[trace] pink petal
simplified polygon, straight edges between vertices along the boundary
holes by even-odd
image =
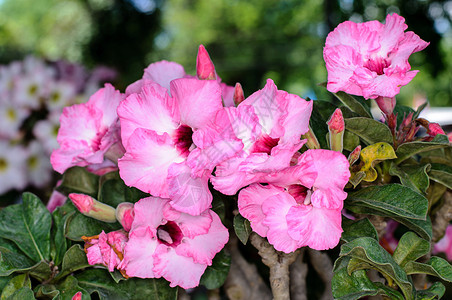
[[[168,194],[171,199],[170,205],[177,210],[193,215],[198,215],[206,209],[211,207],[212,197],[208,185],[209,178],[207,173],[206,173],[200,177],[193,178],[191,168],[184,163],[177,164],[173,164],[169,167],[167,180],[168,184]]]
[[[136,187],[143,191],[159,197],[168,197],[168,184],[167,179],[169,166],[174,163],[178,163],[185,160],[179,153],[168,134],[159,135],[155,132],[147,129],[137,128],[129,139],[125,154],[118,162],[121,177],[127,185]]]
[[[169,91],[170,89],[170,82],[175,79],[179,78],[183,78],[185,75],[184,67],[179,64],[174,62],[169,62],[164,60],[150,64],[144,71],[143,79],[151,80],[164,88]]]
[[[288,253],[295,251],[298,247],[298,243],[288,233],[288,225],[286,220],[286,216],[292,207],[298,204],[292,196],[285,192],[281,192],[268,198],[263,203],[262,210],[265,215],[263,225],[268,227],[267,236],[269,243],[273,245],[276,250]]]
[[[139,228],[148,228],[152,234],[152,236],[155,236],[157,227],[166,223],[166,221],[164,218],[163,211],[169,200],[160,198],[152,197],[148,197],[140,200],[134,205],[134,219],[132,223],[131,232],[135,231]]]
[[[142,227],[137,230],[133,231],[129,234],[129,240],[125,247],[124,258],[118,267],[120,269],[125,270],[127,275],[131,277],[148,278],[159,278],[161,275],[153,271],[154,263],[154,253],[158,245],[159,245],[157,240],[149,228]]]
[[[115,123],[118,117],[116,110],[120,102],[124,99],[124,95],[118,91],[110,84],[105,84],[105,87],[100,89],[94,94],[92,95],[87,103],[87,105],[94,107],[102,113],[101,125],[105,127],[109,127]]]
[[[176,221],[177,224],[182,232],[183,236],[191,239],[195,237],[195,236],[207,234],[212,222],[212,218],[208,210],[204,211],[200,215],[194,216],[184,213],[178,211],[174,209],[169,205],[166,205],[163,212],[164,218],[170,221]]]
[[[287,107],[288,114],[283,123],[284,130],[284,136],[282,137],[282,141],[290,140],[294,138],[299,140],[302,134],[305,134],[309,129],[309,121],[311,114],[313,106],[313,101],[307,101],[303,99],[296,95],[291,94],[287,94],[286,99],[288,102],[288,109]]]
[[[399,42],[404,36],[404,32],[408,27],[405,23],[405,19],[397,14],[395,13],[391,15],[387,15],[385,24],[382,29],[380,37],[380,43],[381,47],[377,53],[382,57],[387,57],[391,52],[398,51],[398,46]]]
[[[313,249],[318,250],[324,250],[334,248],[339,242],[342,231],[341,224],[341,210],[332,210],[321,208],[316,208],[309,205],[298,205],[291,208],[287,215],[288,232],[291,237],[299,242],[298,247],[308,246]]]
[[[224,83],[220,83],[220,86],[222,91],[222,95],[223,103],[224,107],[233,107],[235,106],[234,99],[234,94],[235,88]]]
[[[127,87],[125,91],[125,96],[127,97],[132,94],[136,93],[140,93],[145,81],[146,80],[140,79],[127,86]]]
[[[268,198],[281,192],[283,192],[283,189],[272,185],[263,186],[259,184],[254,184],[240,191],[238,198],[238,208],[241,215],[250,221],[251,228],[262,237],[266,237],[267,233],[268,227],[262,224],[265,216],[262,210],[262,205]]]
[[[222,108],[221,89],[217,81],[211,80],[200,80],[193,78],[184,78],[171,81],[171,93],[176,100],[179,106],[181,123],[189,126],[194,129],[198,129],[204,126],[215,117],[217,111]]]
[[[153,256],[154,260],[154,274],[163,277],[170,282],[171,287],[179,286],[185,289],[192,288],[198,286],[201,277],[207,266],[206,264],[199,264],[194,262],[192,258],[178,255],[173,248],[160,244],[157,248]]]
[[[229,236],[227,228],[223,225],[217,214],[210,210],[209,210],[212,221],[209,230],[206,234],[196,236],[192,238],[185,237],[182,243],[178,245],[175,249],[178,255],[192,258],[195,263],[211,265],[212,264],[212,260],[215,256],[224,246],[227,243]]]
[[[62,194],[56,190],[53,190],[53,191],[47,204],[46,207],[50,212],[53,212],[57,207],[61,206],[65,203],[67,198],[66,195]]]
[[[130,137],[137,128],[143,128],[155,131],[159,134],[167,133],[171,135],[178,126],[177,113],[175,110],[175,105],[173,100],[168,94],[166,89],[155,83],[147,83],[142,89],[140,93],[130,95],[121,103],[117,109],[121,124],[121,137],[124,145],[127,146]]]

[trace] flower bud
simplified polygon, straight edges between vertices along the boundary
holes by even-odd
[[[378,106],[383,113],[387,116],[392,115],[396,104],[396,101],[395,97],[384,97],[380,96],[375,99]]]
[[[242,87],[240,83],[236,83],[234,90],[233,99],[235,105],[237,106],[242,102],[245,100],[244,93]]]
[[[302,137],[303,139],[307,139],[307,141],[306,146],[310,149],[320,149],[320,145],[315,135],[310,126],[309,125],[309,129]]]
[[[350,166],[354,164],[359,158],[361,150],[361,145],[358,145],[350,154],[348,157],[348,159]]]
[[[428,125],[427,132],[427,134],[433,137],[437,135],[437,134],[441,134],[445,135],[445,133],[444,131],[438,123],[434,123],[430,122]]]
[[[212,80],[216,79],[215,67],[214,66],[213,62],[212,62],[208,53],[203,45],[200,45],[198,51],[196,68],[197,70],[197,75],[198,79],[203,80]]]
[[[343,137],[345,129],[345,125],[343,117],[341,110],[337,108],[332,115],[327,123],[329,132],[330,149],[334,151],[342,152],[343,148]]]
[[[124,202],[118,205],[116,209],[116,218],[118,221],[123,227],[126,232],[130,231],[134,217],[134,203]]]
[[[71,193],[69,196],[70,199],[79,211],[84,215],[104,222],[111,223],[116,222],[115,209],[110,206],[100,202],[89,196],[84,194]]]
[[[81,300],[82,298],[82,292],[78,291],[80,292],[78,292],[75,294],[74,295],[71,300]]]

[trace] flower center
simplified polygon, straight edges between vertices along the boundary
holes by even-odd
[[[376,57],[374,58],[370,58],[364,65],[364,67],[368,68],[371,71],[375,72],[379,75],[383,75],[384,73],[384,69],[388,67],[389,66],[389,62],[385,59],[380,57]]]
[[[0,158],[0,171],[5,171],[8,167],[8,163],[4,158]]]
[[[288,192],[295,200],[299,205],[310,205],[311,203],[311,199],[312,191],[309,189],[299,184],[294,184],[287,187]]]
[[[168,246],[175,247],[179,245],[181,243],[183,236],[182,232],[179,227],[176,223],[172,221],[168,221],[166,224],[162,225],[157,228],[157,237],[160,242]]]
[[[263,134],[254,144],[250,152],[253,153],[267,153],[269,156],[271,153],[271,149],[274,147],[278,145],[279,139],[279,138],[274,139],[267,135],[268,134]]]
[[[185,157],[189,155],[190,149],[193,143],[192,137],[193,133],[193,131],[191,127],[185,125],[181,125],[177,129],[175,133],[174,140],[176,147],[181,155],[185,156]]]

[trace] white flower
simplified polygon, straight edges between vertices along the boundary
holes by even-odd
[[[2,194],[13,188],[19,189],[23,189],[27,184],[25,165],[26,151],[20,146],[12,146],[8,143],[0,140],[0,194]]]

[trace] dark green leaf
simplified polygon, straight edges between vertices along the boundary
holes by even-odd
[[[398,291],[387,286],[379,282],[375,282],[374,284],[377,288],[378,286],[379,294],[381,295],[385,295],[391,299],[394,300],[405,300],[405,299],[402,294]]]
[[[75,277],[73,276],[68,276],[63,283],[57,286],[57,290],[59,291],[59,295],[58,300],[72,300],[72,297],[78,292],[82,292],[82,300],[86,300],[91,299],[90,294],[89,292],[79,285],[79,283]]]
[[[211,266],[208,266],[199,283],[203,285],[208,289],[215,289],[221,287],[224,283],[228,275],[231,263],[231,258],[229,254],[228,254],[222,249],[214,258]]]
[[[32,290],[28,287],[23,287],[15,291],[11,296],[6,299],[10,300],[35,300],[34,294]]]
[[[24,193],[22,197],[23,203],[9,206],[0,211],[0,237],[11,240],[29,257],[35,262],[50,259],[50,240],[51,216],[49,212],[40,200],[34,195],[30,193]]]
[[[245,245],[247,242],[250,234],[252,230],[250,224],[250,222],[245,218],[239,214],[238,214],[234,217],[233,224],[234,230],[237,236],[241,242]]]
[[[391,144],[393,143],[393,138],[389,128],[384,124],[375,120],[368,118],[359,117],[357,118],[353,118],[345,119],[345,128],[351,132],[359,136],[365,143],[370,144],[374,144],[378,142],[385,142]]]
[[[66,276],[71,273],[84,268],[90,267],[89,263],[88,263],[86,255],[84,251],[79,244],[74,245],[65,253],[60,273],[59,273],[55,279],[57,280]]]
[[[150,196],[149,194],[145,193],[138,189],[133,187],[130,187],[125,190],[125,198],[127,202],[135,203],[139,201],[139,200]]]
[[[41,281],[44,281],[50,278],[52,273],[50,266],[47,262],[41,261],[30,269],[29,271],[29,275]]]
[[[166,300],[177,299],[177,288],[170,288],[168,282],[162,279],[146,279],[132,278],[116,283],[111,277],[106,269],[89,269],[75,276],[77,277],[79,285],[91,293],[98,292],[100,299],[129,299],[131,300],[135,299],[139,300],[144,299]]]
[[[449,145],[442,142],[435,142],[433,141],[429,142],[413,141],[415,142],[410,142],[402,144],[397,148],[396,152],[397,158],[395,162],[399,164],[409,158],[419,153],[425,152],[437,149],[445,148]]]
[[[0,276],[0,291],[3,290],[3,289],[13,277],[14,276],[10,275],[8,276]]]
[[[399,242],[397,247],[394,252],[393,255],[394,260],[403,268],[408,262],[415,261],[419,258],[426,254],[430,252],[430,243],[427,241],[421,238],[413,232],[406,232],[401,238]]]
[[[367,218],[356,221],[351,220],[344,218],[342,224],[343,232],[341,238],[343,241],[348,242],[360,237],[367,236],[378,240],[378,236],[376,230],[372,224]]]
[[[89,195],[95,198],[97,197],[98,192],[99,176],[96,175],[89,172],[83,167],[73,167],[65,171],[61,185],[56,189],[67,196],[70,193],[81,193]]]
[[[414,120],[418,118],[420,114],[423,110],[428,104],[428,101],[425,102],[417,108],[416,112],[414,114],[412,119]]]
[[[212,193],[213,197],[212,204],[212,208],[211,208],[220,218],[222,222],[225,222],[226,211],[225,207],[224,200],[223,200],[226,196],[215,190],[213,190]]]
[[[413,287],[408,278],[405,272],[394,260],[390,254],[383,249],[375,239],[368,237],[354,239],[354,240],[341,246],[340,256],[347,256],[361,260],[373,266],[373,268],[380,272],[386,277],[390,277],[399,287],[407,299],[412,299]]]
[[[336,93],[333,93],[343,104],[351,110],[363,117],[369,118],[373,118],[369,110],[367,105],[365,105],[352,96],[344,92],[340,91]]]
[[[31,288],[31,283],[30,279],[27,274],[22,274],[17,276],[16,276],[9,281],[7,285],[3,288],[0,299],[4,300],[15,293],[18,290],[23,287],[26,287]]]
[[[76,241],[82,241],[82,236],[92,236],[100,234],[102,230],[108,233],[108,232],[120,229],[122,227],[118,222],[114,223],[106,223],[83,215],[78,212],[71,216],[68,220],[66,227],[66,237],[71,240]]]
[[[56,286],[55,285],[51,285],[45,284],[47,285],[40,285],[38,286],[34,289],[35,295],[38,298],[49,298],[53,299],[59,295],[59,291],[58,291]]]
[[[425,290],[417,291],[416,298],[416,300],[426,300],[441,299],[444,294],[446,290],[445,286],[440,282],[435,282],[431,287]]]
[[[0,246],[0,256],[1,254],[0,263],[0,276],[5,276],[9,275],[14,272],[19,271],[24,271],[29,270],[36,264],[29,258],[21,252],[16,252],[6,248]]]
[[[429,178],[427,174],[428,170],[430,170],[430,164],[420,165],[397,166],[395,163],[392,163],[389,171],[390,175],[399,177],[400,180],[403,185],[411,188],[416,191],[421,193],[425,193],[429,185]]]
[[[343,148],[348,151],[353,151],[360,143],[359,137],[355,134],[347,130],[345,130],[343,138]]]
[[[395,215],[386,215],[389,217],[402,224],[411,230],[412,230],[418,234],[424,239],[430,241],[432,238],[432,224],[429,216],[427,216],[427,220],[423,220],[409,219]]]
[[[67,242],[65,235],[65,227],[67,219],[75,212],[73,211],[68,213],[65,208],[59,207],[52,213],[53,220],[52,235],[53,237],[52,258],[55,265],[59,265],[62,261],[64,255],[68,247]]]
[[[452,189],[452,167],[447,165],[434,163],[432,164],[431,165],[431,169],[428,174],[431,179],[441,184],[442,184],[450,189]]]
[[[104,182],[100,188],[99,193],[98,200],[111,206],[116,208],[118,204],[123,202],[127,202],[125,195],[125,190],[129,188],[126,186],[122,180],[118,179],[111,179]]]
[[[374,211],[378,214],[386,215],[389,214],[396,215],[407,218],[425,220],[428,207],[428,202],[426,198],[411,189],[398,184],[387,184],[389,185],[377,186],[371,186],[349,194],[345,202],[346,207],[353,211],[353,207],[361,206]]]
[[[434,256],[426,263],[410,262],[405,266],[405,270],[407,274],[426,274],[438,277],[446,281],[452,282],[452,266],[445,260],[439,257]]]
[[[317,138],[321,148],[326,149],[328,148],[327,143],[327,139],[325,138],[328,133],[328,127],[326,123],[329,118],[334,111],[337,107],[333,103],[325,101],[319,100],[315,100],[313,103],[313,110],[311,114],[310,121],[310,126],[312,130]]]

